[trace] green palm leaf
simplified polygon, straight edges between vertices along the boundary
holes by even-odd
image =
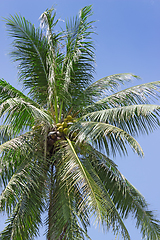
[[[140,104],[147,104],[159,98],[159,91],[160,81],[154,81],[156,82],[152,82],[139,85],[131,87],[110,95],[98,101],[93,104],[88,106],[86,109],[86,111],[92,111],[104,109],[114,107],[125,106],[135,104],[133,105]]]
[[[27,164],[25,167],[23,163],[16,172],[13,176],[9,182],[5,190],[2,194],[0,198],[0,208],[10,208],[10,212],[14,207],[14,210],[7,221],[8,225],[6,227],[1,233],[1,239],[33,239],[33,236],[37,236],[39,232],[39,227],[41,224],[41,214],[43,211],[44,205],[43,201],[44,193],[44,179],[43,181],[44,174],[43,167],[41,170],[38,166],[35,168],[28,166],[31,164]],[[36,206],[38,206],[38,210],[35,211]],[[30,172],[28,171],[30,168]],[[36,168],[36,172],[35,171]]]
[[[160,231],[159,222],[154,216],[153,212],[148,210],[148,205],[144,198],[136,188],[119,172],[116,165],[108,158],[103,154],[97,151],[91,145],[87,145],[85,149],[89,156],[90,161],[92,165],[95,169],[104,185],[106,189],[109,193],[112,198],[115,205],[118,206],[119,212],[122,218],[127,218],[130,213],[137,221],[136,227],[139,228],[142,233],[144,239],[159,239],[160,235]]]
[[[48,105],[52,108],[53,103],[56,114],[56,120],[58,123],[58,113],[57,115],[58,107],[58,100],[61,100],[56,98],[58,97],[58,96],[63,99],[64,97],[62,93],[62,90],[64,82],[61,75],[61,69],[62,68],[58,67],[62,65],[63,56],[64,55],[59,53],[59,48],[58,44],[60,44],[59,38],[60,38],[59,34],[54,33],[54,28],[59,20],[55,21],[56,14],[55,11],[52,17],[52,14],[54,9],[48,9],[40,16],[41,22],[41,26],[46,32],[46,37],[48,42],[49,50],[47,56],[47,65],[49,74],[48,77]],[[60,91],[58,90],[61,89]]]
[[[116,224],[115,218],[117,220],[122,229],[122,235],[127,239],[131,239],[126,228],[112,201],[110,197],[103,187],[103,185],[101,181],[90,164],[85,160],[81,162],[81,160],[78,156],[72,144],[68,138],[69,145],[71,148],[71,153],[68,148],[67,153],[68,157],[67,161],[61,171],[62,182],[65,181],[64,186],[69,186],[69,193],[73,191],[73,186],[76,184],[81,191],[83,191],[82,199],[80,205],[80,211],[85,209],[96,218],[96,221],[105,226],[109,226],[112,219],[113,230],[116,232],[118,227]],[[80,170],[76,163],[74,164],[74,158],[80,167]],[[64,167],[68,169],[64,171]],[[63,171],[65,172],[65,177],[64,175]],[[82,172],[80,174],[79,170]],[[67,178],[67,183],[65,180]],[[78,191],[76,188],[76,193]],[[65,156],[67,158],[66,153]],[[114,222],[113,220],[114,217]]]
[[[93,21],[88,22],[88,18],[92,15],[91,9],[92,9],[91,5],[86,7],[82,8],[78,16],[74,20],[67,21],[66,26],[66,55],[64,60],[63,71],[65,75],[65,83],[64,87],[69,90],[68,91],[72,97],[73,100],[72,105],[74,105],[74,108],[82,103],[82,97],[84,103],[86,94],[83,92],[84,88],[90,84],[93,78],[94,68],[93,63],[94,65],[94,52],[93,43],[91,38],[91,34],[94,33],[92,25]]]
[[[97,81],[93,83],[86,88],[84,92],[85,92],[85,94],[90,96],[89,100],[93,95],[93,101],[103,98],[104,98],[104,96],[109,94],[112,92],[114,92],[119,89],[121,85],[123,85],[127,82],[129,82],[133,80],[135,78],[139,78],[139,77],[129,73],[124,73],[120,74],[116,74],[108,76]]]
[[[83,200],[86,205],[90,206],[91,210],[90,211],[96,214],[97,212],[97,218],[98,216],[100,221],[101,217],[101,211],[103,211],[103,208],[99,200],[100,199],[102,199],[102,192],[100,188],[98,186],[93,180],[90,176],[86,169],[81,162],[80,158],[78,156],[72,143],[68,138],[67,141],[68,143],[66,147],[67,153],[64,157],[67,159],[64,159],[68,162],[63,166],[67,169],[64,172],[64,174],[62,170],[62,177],[61,175],[62,180],[67,177],[68,178],[70,177],[72,185],[73,184],[78,184],[80,188],[86,194],[82,197],[84,198]],[[110,207],[107,202],[104,201],[104,208],[109,210],[111,208]],[[77,173],[76,171],[77,168]]]
[[[102,110],[89,113],[83,116],[82,119],[89,119],[92,121],[103,122],[111,124],[120,128],[127,132],[133,136],[138,135],[141,133],[147,133],[147,134],[151,131],[152,131],[157,127],[159,126],[159,112],[160,106],[158,105],[154,105],[148,104],[146,105],[133,105]]]
[[[23,93],[12,86],[4,80],[2,79],[0,79],[0,104],[7,100],[7,99],[12,98],[22,98],[22,99],[31,103],[36,106],[38,106],[38,104],[37,104],[28,97],[25,95]]]
[[[142,149],[136,140],[129,134],[123,130],[117,127],[107,123],[101,122],[85,121],[87,122],[81,122],[79,128],[80,126],[80,130],[77,137],[77,142],[81,142],[85,141],[89,143],[90,141],[94,143],[93,144],[101,149],[102,147],[106,150],[108,157],[111,153],[116,156],[116,152],[117,150],[120,154],[123,153],[123,154],[127,153],[126,144],[128,143],[131,147],[138,155],[143,156],[143,151]]]
[[[33,105],[29,102],[27,102],[20,98],[10,98],[1,104],[0,109],[0,116],[5,118],[4,122],[8,124],[11,124],[13,129],[15,133],[19,133],[22,130],[26,130],[27,128],[28,127],[33,126],[34,123],[40,121],[38,122],[42,122],[47,123],[52,121],[50,114],[48,114],[45,110],[37,108],[37,107]]]
[[[115,234],[117,234],[121,232],[121,236],[122,235],[124,239],[126,239],[130,240],[130,236],[126,227],[113,201],[110,195],[107,190],[107,189],[104,188],[104,183],[98,175],[91,163],[87,158],[83,158],[84,164],[88,172],[89,172],[93,179],[98,179],[95,181],[99,183],[97,184],[102,187],[100,188],[104,190],[103,191],[104,196],[111,207],[111,211],[105,213],[100,221],[94,213],[94,216],[97,222],[99,222],[104,228],[105,231],[105,228],[113,227],[112,228]]]
[[[78,203],[76,195],[74,191],[69,191],[67,184],[67,180],[64,185],[57,185],[53,191],[52,203],[51,216],[52,223],[48,232],[48,236],[52,239],[54,238],[58,238],[58,236],[64,237],[64,238],[69,240],[78,239],[84,239],[84,235],[87,239],[90,239],[88,235],[87,234],[87,228],[85,228],[89,225],[87,221],[89,219],[88,218],[84,211],[80,213],[77,206]],[[81,224],[83,224],[83,229],[81,225]],[[46,220],[49,221],[49,219]]]
[[[12,239],[33,239],[33,236],[37,236],[39,231],[39,227],[41,224],[41,214],[44,209],[45,183],[47,171],[47,165],[43,157],[43,153],[38,152],[35,155],[35,150],[33,147],[33,141],[29,140],[30,133],[25,135],[21,136],[16,139],[11,140],[1,145],[1,149],[5,150],[3,153],[1,161],[2,165],[2,170],[8,168],[11,172],[11,164],[13,169],[12,174],[4,175],[5,182],[3,182],[6,186],[0,197],[0,210],[7,212],[9,217],[7,221],[8,225],[6,227],[1,233],[1,238],[4,239]],[[35,211],[37,205],[39,209]]]
[[[48,51],[48,44],[40,29],[35,29],[35,26],[29,22],[23,17],[17,15],[14,17],[12,16],[8,19],[6,19],[6,24],[8,28],[8,31],[11,36],[15,38],[13,42],[14,50],[11,55],[14,61],[19,61],[19,77],[23,84],[26,89],[30,89],[30,93],[32,97],[42,104],[45,104],[46,102],[47,85],[48,73],[46,61],[46,55]]]

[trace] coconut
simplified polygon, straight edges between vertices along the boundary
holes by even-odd
[[[61,127],[63,125],[60,123],[58,123],[56,124],[57,128]]]
[[[67,126],[67,122],[63,122],[62,124],[63,128],[66,128]]]
[[[57,129],[59,132],[63,132],[63,126],[61,126]]]
[[[72,121],[72,119],[73,119],[71,115],[68,115],[67,118],[67,120]]]
[[[63,132],[66,136],[67,135],[68,129],[69,128],[64,128]]]

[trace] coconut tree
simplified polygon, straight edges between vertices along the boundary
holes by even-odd
[[[54,9],[47,9],[40,17],[40,28],[37,28],[23,17],[19,15],[11,16],[6,21],[7,28],[11,37],[13,37],[13,50],[10,55],[14,61],[18,62],[19,78],[27,95],[16,89],[4,80],[0,79],[0,115],[2,119],[1,132],[1,151],[0,172],[3,189],[0,199],[0,210],[5,211],[8,215],[7,225],[1,233],[1,239],[26,240],[33,239],[37,236],[45,213],[46,239],[65,240],[90,239],[87,233],[91,217],[105,229],[112,229],[115,234],[120,233],[124,239],[130,240],[130,236],[123,221],[131,214],[135,219],[136,225],[140,230],[144,239],[151,240],[160,240],[160,227],[159,222],[148,208],[146,201],[140,193],[120,172],[111,157],[117,154],[125,155],[129,145],[139,156],[143,156],[143,152],[135,137],[142,133],[148,133],[159,126],[159,105],[150,103],[159,96],[160,81],[143,84],[119,91],[119,87],[137,76],[130,74],[117,74],[94,81],[94,47],[92,36],[94,31],[92,26],[93,21],[88,20],[92,13],[90,5],[81,9],[78,16],[66,22],[66,29],[59,31],[54,30],[58,22]]]

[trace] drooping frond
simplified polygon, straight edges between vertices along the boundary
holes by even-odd
[[[45,144],[44,138],[45,136],[45,126],[39,128],[39,124],[37,128],[33,131],[25,133],[17,137],[13,138],[14,134],[8,137],[10,138],[5,140],[0,146],[0,152],[1,156],[0,161],[0,167],[1,171],[0,174],[1,178],[0,179],[0,183],[3,182],[3,186],[5,187],[16,172],[22,164],[24,167],[24,162],[28,163],[30,158],[35,157],[39,159],[44,158]],[[44,160],[47,160],[46,156]]]
[[[91,141],[95,146],[101,150],[105,148],[105,151],[109,157],[111,153],[116,156],[116,151],[118,151],[120,155],[121,153],[126,154],[127,150],[126,145],[129,144],[134,151],[140,156],[143,156],[143,151],[139,144],[138,143],[132,136],[122,129],[119,128],[108,123],[91,121],[87,121],[85,122],[80,122],[76,125],[78,126],[73,127],[74,131],[76,131],[76,129],[80,129],[77,138],[77,142],[81,142],[83,143],[85,141],[89,143]]]
[[[130,240],[130,236],[126,227],[121,216],[118,211],[116,207],[116,206],[112,200],[112,199],[107,190],[104,186],[104,183],[99,176],[95,170],[94,164],[93,166],[91,160],[89,155],[88,157],[88,153],[86,150],[88,149],[83,148],[81,152],[85,157],[82,155],[81,160],[82,160],[83,164],[92,178],[98,185],[101,188],[104,195],[103,197],[103,199],[104,197],[111,207],[111,210],[108,212],[106,211],[101,220],[94,214],[93,216],[95,219],[96,224],[100,224],[103,226],[104,230],[104,231],[110,228],[110,226],[113,230],[115,234],[121,233],[124,239]],[[109,166],[116,165],[110,162],[112,160],[108,159]],[[84,145],[87,146],[87,145],[88,144]],[[86,154],[87,152],[87,156]]]
[[[4,189],[1,194],[0,199],[0,211],[6,211],[9,217],[7,221],[8,225],[6,227],[1,233],[1,238],[4,239],[33,239],[33,237],[38,235],[39,229],[41,222],[41,214],[44,208],[44,200],[46,189],[45,182],[47,178],[48,164],[47,159],[44,159],[44,157],[42,148],[40,140],[44,137],[39,136],[39,140],[37,143],[38,137],[36,133],[30,132],[25,134],[4,143],[0,147],[2,152],[1,157],[0,167],[2,171],[0,174],[2,177]]]
[[[86,145],[85,150],[88,158],[94,168],[99,176],[104,185],[104,186],[110,195],[115,205],[123,219],[128,217],[129,214],[133,216],[136,221],[136,227],[139,228],[142,233],[143,238],[149,240],[156,239],[158,240],[160,236],[160,231],[159,220],[156,219],[153,212],[149,211],[149,207],[144,198],[138,190],[121,174],[114,163],[108,158],[103,154],[99,152],[90,145]]]
[[[48,237],[51,239],[58,239],[59,235],[62,239],[70,240],[79,239],[89,239],[91,240],[87,234],[87,226],[89,226],[89,221],[85,208],[84,210],[80,212],[78,208],[79,204],[79,202],[82,198],[82,194],[78,191],[78,188],[72,191],[69,188],[67,179],[66,178],[65,184],[58,181],[58,182],[54,183],[54,185],[52,191],[51,206],[52,206],[50,210],[50,219],[47,220],[48,225],[50,225],[50,227],[48,233]]]
[[[65,178],[64,177],[62,182],[61,180],[63,172],[63,168],[66,163],[65,162],[63,156],[64,151],[58,148],[66,146],[66,143],[60,141],[57,145],[58,150],[54,155],[52,160],[52,164],[51,171],[49,176],[48,189],[49,187],[48,202],[48,216],[46,221],[47,229],[48,227],[47,234],[48,239],[57,239],[59,238],[69,240],[80,239],[84,239],[84,235],[89,239],[90,239],[87,233],[87,228],[89,225],[89,217],[85,209],[81,210],[79,208],[79,204],[83,197],[83,194],[79,190],[77,185],[71,186],[69,179]],[[56,163],[56,168],[55,166]]]
[[[2,103],[10,98],[20,98],[31,103],[35,106],[38,106],[38,104],[37,104],[24,94],[20,91],[15,88],[4,80],[2,79],[0,79],[0,104],[2,104]]]
[[[98,185],[96,181],[94,181],[87,170],[86,169],[77,153],[73,144],[68,138],[66,144],[65,142],[65,146],[61,150],[63,154],[63,160],[62,164],[60,161],[61,170],[60,175],[61,182],[65,184],[66,179],[68,181],[69,191],[71,190],[72,191],[74,186],[78,186],[77,187],[81,193],[82,191],[83,198],[79,204],[79,208],[81,212],[81,210],[86,208],[87,213],[88,212],[96,215],[98,220],[101,222],[101,219],[106,212],[106,211],[110,211],[110,206],[109,202],[107,202],[106,198],[103,198],[103,191]]]
[[[129,82],[133,80],[135,78],[140,78],[130,73],[123,73],[121,74],[114,74],[103,78],[93,83],[83,91],[88,96],[89,94],[89,99],[93,101],[90,103],[92,103],[103,98],[107,95],[107,96],[113,93],[119,89],[121,85],[123,85],[127,82]]]
[[[41,197],[39,196],[35,196],[31,195],[29,200],[24,193],[24,199],[19,201],[16,205],[14,209],[13,213],[10,217],[6,222],[8,224],[5,228],[1,233],[0,235],[1,239],[9,240],[11,239],[15,240],[26,239],[30,240],[34,237],[39,235],[39,228],[41,225],[41,220],[40,215],[42,211],[40,211],[41,209],[40,210],[41,205],[40,204],[38,205],[41,199],[37,199]],[[39,207],[35,213],[34,212],[34,208],[38,206]]]
[[[5,150],[13,149],[16,150],[17,148],[21,148],[22,152],[24,151],[26,146],[25,144],[29,142],[28,141],[33,135],[33,133],[32,132],[28,132],[24,134],[10,140],[0,145],[0,153]],[[28,144],[27,146],[29,146]]]
[[[15,138],[13,138],[14,134],[10,140],[8,140],[4,141],[4,143],[0,145],[0,152],[1,156],[0,161],[0,166],[1,170],[0,174],[1,178],[0,179],[0,183],[2,182],[4,187],[6,186],[21,164],[24,168],[25,164],[24,166],[25,159],[27,161],[26,165],[27,164],[31,153],[35,151],[35,148],[38,148],[37,144],[32,140],[36,137],[30,132],[29,132]]]
[[[27,127],[31,127],[36,122],[42,122],[47,123],[52,121],[51,117],[48,113],[48,112],[42,109],[40,109],[33,105],[29,102],[27,102],[24,100],[20,98],[10,98],[1,104],[0,109],[0,117],[5,117],[5,118],[4,122],[10,124],[14,130],[15,134],[18,133],[23,130],[27,129]]]
[[[131,105],[144,104],[148,104],[153,101],[158,99],[160,96],[159,92],[160,90],[160,81],[154,81],[156,82],[152,82],[143,84],[128,88],[116,93],[114,93],[100,100],[89,106],[84,110],[87,111],[94,111],[109,108],[113,107],[117,107]]]
[[[0,125],[0,144],[2,144],[7,141],[11,139],[14,135],[14,131],[11,125]]]
[[[121,228],[122,234],[126,239],[130,240],[128,232],[123,222],[110,197],[107,192],[103,187],[103,185],[100,179],[92,167],[92,166],[86,159],[82,159],[76,151],[76,149],[73,145],[71,141],[67,139],[68,144],[64,143],[63,147],[60,151],[63,156],[63,161],[59,160],[58,168],[60,172],[60,178],[62,186],[60,189],[65,188],[68,186],[68,190],[67,191],[69,195],[75,194],[79,198],[79,191],[81,198],[79,199],[77,216],[82,212],[86,211],[90,216],[94,216],[96,218],[96,222],[105,226],[109,226],[111,220],[116,219],[115,224],[113,224],[113,228],[116,233],[118,226]],[[58,218],[62,223],[64,217],[62,213]],[[54,208],[53,211],[55,214],[59,214],[55,211],[59,209],[60,205],[57,205],[57,208]],[[71,225],[72,221],[69,223],[66,222],[65,228],[66,226],[65,233],[67,230],[68,224]],[[74,207],[72,207],[72,216],[74,212]],[[53,227],[55,227],[55,222],[53,222]],[[64,155],[64,153],[67,149],[67,151]],[[65,199],[65,205],[67,204]],[[82,237],[77,239],[83,239]],[[71,199],[73,200],[73,196]],[[83,154],[83,148],[82,151]],[[58,192],[59,195],[59,189]],[[63,198],[64,201],[64,195]]]
[[[82,119],[89,119],[92,121],[102,122],[111,124],[122,129],[127,132],[133,136],[135,136],[143,133],[147,133],[147,134],[152,131],[157,127],[160,125],[159,119],[160,113],[159,114],[160,108],[160,106],[158,105],[144,104],[146,105],[133,105],[102,110],[89,113],[83,116]]]
[[[1,232],[0,239],[11,239],[15,240],[19,239],[33,239],[33,237],[38,235],[39,231],[39,227],[41,224],[41,213],[43,212],[45,191],[44,179],[46,179],[46,169],[45,165],[41,161],[37,162],[31,161],[31,154],[28,154],[25,160],[19,167],[10,180],[8,184],[2,193],[0,197],[0,210],[6,209],[9,215],[7,222],[8,224],[5,229]]]

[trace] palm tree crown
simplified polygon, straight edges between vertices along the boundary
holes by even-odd
[[[4,189],[0,197],[0,210],[8,213],[7,227],[1,232],[1,239],[24,240],[32,239],[38,235],[43,213],[48,213],[45,222],[47,239],[63,240],[90,239],[87,232],[91,216],[106,229],[112,229],[115,234],[120,233],[124,239],[130,240],[130,236],[123,221],[131,213],[136,220],[136,225],[140,230],[144,239],[151,240],[160,240],[160,227],[159,222],[150,210],[144,198],[139,192],[119,171],[115,163],[109,158],[118,154],[127,154],[127,144],[139,155],[143,157],[143,152],[135,137],[142,133],[148,133],[159,126],[159,105],[150,103],[159,96],[160,81],[135,86],[118,92],[119,85],[138,77],[132,74],[117,74],[102,78],[94,83],[94,46],[92,38],[93,30],[93,21],[88,20],[92,13],[91,6],[87,6],[80,10],[80,15],[66,22],[66,29],[59,31],[54,30],[58,22],[54,9],[48,9],[40,16],[41,26],[37,28],[23,17],[16,15],[5,20],[10,36],[14,38],[11,56],[18,63],[19,73],[19,80],[28,94],[26,95],[12,86],[4,80],[0,79],[0,115],[2,119],[1,132],[1,155],[0,168],[1,182]]]

